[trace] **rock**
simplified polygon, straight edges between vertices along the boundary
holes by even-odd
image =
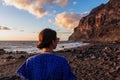
[[[3,62],[7,62],[11,60],[8,59],[4,59]]]
[[[8,57],[5,58],[7,59],[14,59],[16,58],[12,56],[8,56]]]
[[[77,80],[120,80],[120,76],[119,78],[120,72],[120,61],[119,57],[120,53],[117,52],[120,47],[120,45],[114,44],[115,43],[105,44],[107,43],[103,44],[101,42],[98,46],[97,44],[94,46],[90,46],[90,47],[86,49],[82,49],[82,53],[80,53],[79,54],[79,50],[81,52],[81,49],[74,49],[77,50],[77,53],[73,55],[71,51],[69,54],[62,53],[64,54],[60,53],[60,54],[65,56],[69,62],[69,65],[70,63],[72,69],[76,75],[77,76]]]
[[[120,42],[120,35],[119,37],[120,33],[120,1],[118,0],[111,0],[106,4],[102,4],[96,8],[93,9],[90,13],[90,14],[85,17],[84,17],[80,20],[79,25],[75,28],[73,33],[69,38],[69,40],[74,41],[110,41],[118,43]]]
[[[0,78],[0,80],[20,80],[20,77],[16,75],[15,75],[8,77]]]
[[[7,52],[3,49],[0,49],[0,55],[5,54]]]
[[[22,55],[17,59],[25,59],[27,58],[23,55]]]
[[[27,52],[23,51],[17,51],[14,53],[19,54],[27,54]]]

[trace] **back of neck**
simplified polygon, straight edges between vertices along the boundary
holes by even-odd
[[[48,48],[44,48],[42,49],[43,53],[52,53],[53,51],[53,49]]]

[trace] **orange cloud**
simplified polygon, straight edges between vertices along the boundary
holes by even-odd
[[[68,4],[69,0],[3,0],[5,5],[13,6],[19,9],[21,9],[27,11],[32,14],[39,18],[40,18],[48,14],[49,11],[45,9],[45,6],[50,6],[56,4],[63,7],[64,6]]]
[[[68,4],[70,0],[54,0],[55,2],[56,3],[61,6],[63,7]]]
[[[80,19],[84,16],[88,14],[84,13],[86,14],[82,14],[72,13],[73,12],[69,13],[64,12],[59,14],[58,14],[55,19],[55,24],[58,26],[65,28],[69,30],[73,30],[76,26],[78,26]]]

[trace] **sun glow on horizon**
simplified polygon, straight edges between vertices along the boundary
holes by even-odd
[[[4,41],[5,40],[9,41],[10,40],[11,41],[18,40],[22,41],[20,40],[24,41],[22,40],[32,41],[37,40],[37,34],[35,33],[23,32],[12,30],[0,30],[0,41]]]
[[[0,41],[37,41],[38,39],[38,34],[40,33],[30,32],[21,32],[23,31],[19,32],[21,31],[11,30],[0,30]],[[64,41],[68,40],[68,38],[70,34],[71,33],[58,32],[57,35],[60,39],[60,41]]]

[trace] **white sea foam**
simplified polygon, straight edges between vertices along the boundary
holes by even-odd
[[[84,46],[84,45],[88,45],[89,43],[76,42],[71,42],[73,43],[68,43],[58,44],[57,49],[56,47],[55,51],[66,49],[77,47]]]

